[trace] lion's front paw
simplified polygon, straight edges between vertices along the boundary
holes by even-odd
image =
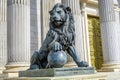
[[[55,44],[53,48],[54,51],[58,51],[62,50],[62,46],[59,42],[55,42]]]
[[[87,62],[83,61],[82,61],[78,63],[78,67],[88,67],[89,66]]]

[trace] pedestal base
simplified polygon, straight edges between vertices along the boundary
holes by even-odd
[[[103,64],[103,66],[100,71],[105,72],[120,72],[120,64]]]
[[[3,74],[8,75],[8,77],[18,77],[18,75],[19,71],[26,70],[29,68],[29,64],[23,64],[17,63],[19,64],[7,64],[6,66],[6,70],[3,71]]]
[[[2,74],[5,69],[5,67],[0,67],[0,74]]]
[[[88,74],[93,74],[94,72],[94,68],[92,67],[80,67],[76,68],[55,68],[47,69],[33,70],[20,71],[19,73],[19,77],[48,77],[61,76],[70,76],[75,75]]]

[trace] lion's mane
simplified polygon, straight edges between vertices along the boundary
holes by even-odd
[[[70,7],[64,6],[66,5],[60,4],[59,3],[55,6],[54,6],[52,10],[58,7],[62,8],[65,12],[66,14],[66,18],[68,19],[65,20],[63,25],[61,26],[65,27],[64,30],[65,28],[65,33],[62,33],[68,37],[69,33],[72,33],[72,39],[71,44],[75,45],[75,28],[73,15],[71,11]],[[50,20],[49,26],[50,24],[50,30],[54,30],[54,26],[52,22]]]

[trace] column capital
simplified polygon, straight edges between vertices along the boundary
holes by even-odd
[[[84,13],[86,12],[86,2],[83,2],[81,5],[81,12]]]

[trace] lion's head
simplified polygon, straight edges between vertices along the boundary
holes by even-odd
[[[64,24],[65,23],[67,19],[67,16],[70,12],[71,14],[71,9],[70,8],[63,5],[63,4],[57,3],[59,4],[56,4],[53,8],[49,13],[50,13],[50,22],[52,22],[52,24],[56,27],[57,27]]]
[[[69,33],[72,33],[71,37],[72,35],[71,39],[69,39],[71,43],[74,43],[75,39],[75,30],[74,21],[73,14],[71,12],[71,8],[59,3],[57,4],[53,7],[53,9],[49,12],[50,14],[50,30],[56,30],[56,28],[58,32],[59,31],[61,30],[60,29],[64,31],[61,31],[65,36],[69,37]]]

